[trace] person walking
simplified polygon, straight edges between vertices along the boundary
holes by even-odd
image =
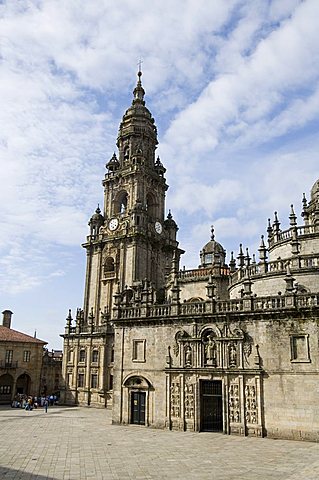
[[[48,403],[49,403],[47,398],[45,398],[44,401],[43,406],[44,404],[44,408],[46,414],[48,410]]]

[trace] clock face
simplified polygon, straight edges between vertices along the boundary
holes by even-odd
[[[157,221],[156,223],[155,221],[155,231],[159,234],[163,233],[162,232],[162,227],[161,223]]]
[[[113,218],[109,221],[108,228],[109,226],[109,230],[114,231],[117,229],[119,222],[117,218]]]

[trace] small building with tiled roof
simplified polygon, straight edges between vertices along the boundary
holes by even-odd
[[[2,325],[0,325],[0,404],[11,403],[17,395],[37,396],[41,394],[40,389],[40,382],[43,354],[43,350],[47,342],[15,330],[11,328],[12,311],[8,310],[2,311],[3,317]]]

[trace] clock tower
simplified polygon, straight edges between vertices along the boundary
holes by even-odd
[[[114,153],[112,157],[106,165],[107,172],[103,181],[104,193],[104,205],[103,216],[98,208],[89,223],[91,230],[87,242],[83,245],[87,251],[87,268],[84,310],[84,318],[93,310],[95,322],[101,324],[101,312],[112,312],[114,293],[118,291],[133,290],[146,281],[153,287],[158,300],[163,300],[166,278],[172,267],[173,258],[178,258],[180,251],[176,240],[177,226],[170,213],[165,220],[165,193],[168,188],[164,175],[166,171],[156,152],[158,142],[155,121],[145,104],[144,97],[145,93],[141,80],[142,72],[139,70],[137,84],[133,92],[133,100],[131,105],[126,111],[121,121],[117,140],[118,154]]]

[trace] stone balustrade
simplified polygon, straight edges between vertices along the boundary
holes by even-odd
[[[212,268],[201,268],[186,270],[180,270],[178,273],[178,278],[183,281],[184,280],[199,278],[197,279],[203,278],[203,279],[207,278],[211,275],[218,275],[225,276],[229,275],[230,271],[229,267],[222,266],[218,267],[219,266],[215,266]]]
[[[231,275],[230,280],[230,286],[234,285],[239,282],[244,278],[248,276],[251,278],[260,276],[261,275],[265,276],[280,273],[283,275],[286,275],[287,263],[288,260],[276,259],[277,260],[269,261],[265,262],[265,271],[262,272],[261,263],[257,264],[253,264],[240,268]],[[312,268],[319,268],[319,254],[314,255],[307,255],[295,257],[293,265],[291,268],[292,273],[296,273],[298,270],[302,270]]]
[[[307,235],[315,235],[319,234],[319,225],[304,225],[302,226],[294,227],[289,229],[280,231],[274,234],[269,240],[269,248],[271,248],[278,244],[283,243],[287,241],[291,241],[293,238],[293,232],[295,227],[295,229],[298,238]]]
[[[240,299],[226,300],[210,300],[202,302],[197,302],[157,305],[141,307],[120,307],[118,313],[118,318],[122,320],[131,319],[137,320],[140,318],[166,318],[180,316],[192,316],[196,317],[204,315],[237,312],[252,312],[288,309],[319,307],[319,294],[308,294],[295,294],[260,297],[247,296]]]

